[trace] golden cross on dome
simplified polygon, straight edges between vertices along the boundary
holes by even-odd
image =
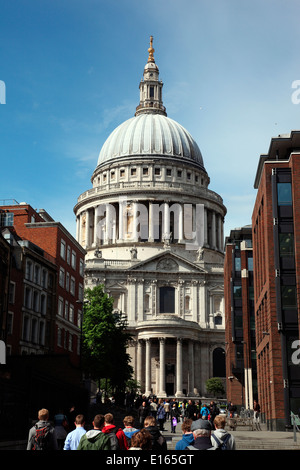
[[[154,54],[155,49],[153,47],[153,36],[150,36],[150,48],[148,50],[149,53],[148,62],[155,62],[153,54]]]

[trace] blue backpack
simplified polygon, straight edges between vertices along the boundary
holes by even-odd
[[[213,434],[210,436],[215,440],[218,445],[218,449],[223,450],[228,450],[227,447],[227,443],[230,437],[230,434],[226,434],[228,435],[224,438],[225,439],[221,441]]]

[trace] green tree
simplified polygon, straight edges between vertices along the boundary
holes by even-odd
[[[121,314],[115,314],[113,311],[113,300],[104,292],[102,284],[91,289],[89,288],[85,290],[82,328],[82,358],[84,371],[99,382],[103,378],[109,381],[112,387],[116,390],[120,390],[124,389],[126,381],[132,377],[132,368],[130,365],[130,357],[127,352],[127,347],[128,343],[131,338],[126,329],[126,318]]]
[[[206,382],[206,388],[208,392],[214,395],[221,395],[224,393],[225,393],[224,387],[222,381],[219,377],[215,377],[208,379]]]

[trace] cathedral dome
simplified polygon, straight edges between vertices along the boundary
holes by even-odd
[[[107,139],[100,152],[98,160],[98,166],[122,158],[131,157],[166,157],[172,159],[181,159],[194,164],[205,171],[201,153],[197,144],[188,131],[178,123],[161,113],[157,113],[149,111],[137,115],[125,121],[114,130]]]

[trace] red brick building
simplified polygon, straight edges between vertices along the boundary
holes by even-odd
[[[1,229],[7,239],[11,236],[11,244],[14,248],[14,264],[11,271],[9,312],[7,324],[7,348],[9,353],[16,354],[31,354],[52,353],[67,354],[74,365],[78,365],[80,360],[80,341],[82,306],[84,283],[84,261],[85,251],[60,222],[56,222],[43,210],[36,211],[29,204],[14,204],[0,207],[0,212],[7,215],[2,217],[2,225]]]
[[[231,230],[230,235],[225,240],[224,282],[225,320],[226,364],[226,379],[227,399],[235,404],[239,412],[241,407],[253,409],[253,399],[257,399],[257,389],[255,339],[254,294],[253,267],[252,234],[252,226],[247,226]]]
[[[258,191],[252,217],[255,293],[255,309],[257,366],[259,399],[263,417],[271,430],[281,430],[290,425],[290,412],[298,413],[300,406],[300,367],[295,359],[299,337],[300,247],[300,131],[292,131],[289,135],[279,136],[271,140],[268,153],[260,157],[254,186]]]
[[[0,232],[0,341],[6,341],[6,327],[5,329],[7,319],[8,305],[9,279],[10,271],[10,265],[11,249],[9,243],[4,239]],[[1,212],[0,214],[0,221],[1,219]],[[0,364],[1,362],[1,355],[0,357]]]

